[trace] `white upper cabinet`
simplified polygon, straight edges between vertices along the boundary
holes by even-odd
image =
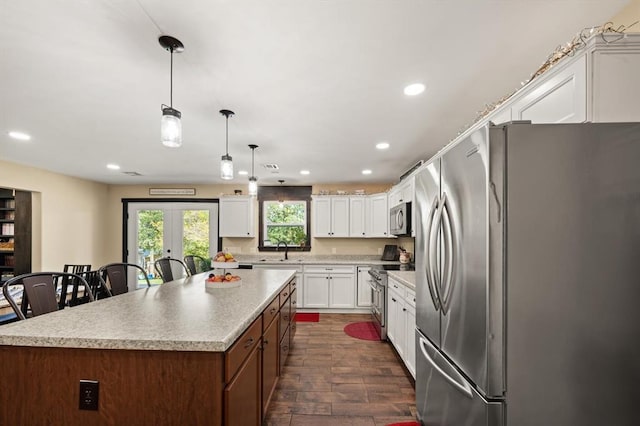
[[[359,237],[361,238],[369,236],[366,229],[366,222],[367,204],[366,206],[367,197],[363,196],[350,197],[349,228],[349,237]]]
[[[391,188],[388,194],[388,208],[394,207],[402,203],[412,202],[414,198],[415,188],[415,176],[413,175],[406,178],[398,184]]]
[[[249,196],[231,196],[229,197],[221,197],[219,202],[220,206],[219,216],[220,224],[220,237],[254,237],[254,199]]]
[[[389,213],[386,193],[382,193],[380,194],[374,194],[368,197],[367,198],[366,231],[367,237],[380,238],[385,238],[389,236]]]
[[[622,122],[634,122],[640,120],[640,86],[637,82],[640,74],[640,34],[626,34],[623,39],[605,41],[599,34],[587,40],[585,47],[575,52],[574,56],[564,58],[543,74],[529,83],[507,101],[477,124],[482,126],[488,120],[498,124],[513,120],[528,120],[534,123]],[[607,35],[609,39],[618,35]]]
[[[542,77],[536,86],[532,88],[514,102],[511,109],[512,120],[526,120],[536,123],[578,123],[586,121],[587,111],[586,84],[586,56],[581,56],[572,63],[555,73]]]
[[[319,196],[321,197],[313,197],[313,237],[349,237],[349,224],[350,220],[349,213],[349,197]]]

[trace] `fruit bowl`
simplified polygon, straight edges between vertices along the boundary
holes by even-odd
[[[211,267],[221,269],[234,269],[239,267],[239,263],[235,259],[231,253],[219,251],[211,260]]]
[[[242,280],[239,276],[235,276],[228,273],[224,275],[209,274],[209,277],[205,279],[205,288],[233,288],[238,287],[242,284]]]

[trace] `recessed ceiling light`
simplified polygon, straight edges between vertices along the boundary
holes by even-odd
[[[120,166],[116,164],[107,164],[107,168],[111,170],[119,170],[120,168]]]
[[[368,175],[372,174],[372,170],[368,169],[364,169],[366,170],[362,170],[362,174],[364,175]]]
[[[237,174],[242,175],[248,175],[248,171],[242,170],[241,170],[237,172],[239,173]]]
[[[421,83],[414,83],[416,84],[411,84],[405,87],[404,90],[405,95],[412,96],[418,95],[418,94],[422,93],[425,89],[425,85]]]
[[[302,170],[301,169],[300,174],[305,175],[309,175],[310,173],[310,171],[308,170]]]
[[[31,136],[25,133],[17,131],[11,131],[7,134],[12,138],[18,140],[27,141],[31,139]]]
[[[386,142],[381,142],[377,144],[376,143],[376,148],[380,150],[388,149],[390,145]]]

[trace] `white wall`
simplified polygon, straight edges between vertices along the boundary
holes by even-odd
[[[106,235],[110,232],[105,225],[107,221],[107,185],[71,177],[13,163],[0,161],[0,187],[14,188],[33,192],[32,252],[32,271],[49,270],[61,270],[65,263],[101,265],[107,257]]]

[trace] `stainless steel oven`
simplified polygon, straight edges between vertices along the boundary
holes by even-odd
[[[386,316],[387,282],[387,274],[385,270],[378,269],[374,265],[368,272],[371,278],[368,282],[373,294],[371,312],[374,325],[380,336],[381,340],[386,340],[386,324],[387,320]]]
[[[387,339],[387,294],[388,278],[387,271],[415,271],[414,264],[397,264],[392,264],[372,265],[368,272],[371,278],[368,283],[372,290],[373,295],[371,312],[373,321],[382,341]]]

